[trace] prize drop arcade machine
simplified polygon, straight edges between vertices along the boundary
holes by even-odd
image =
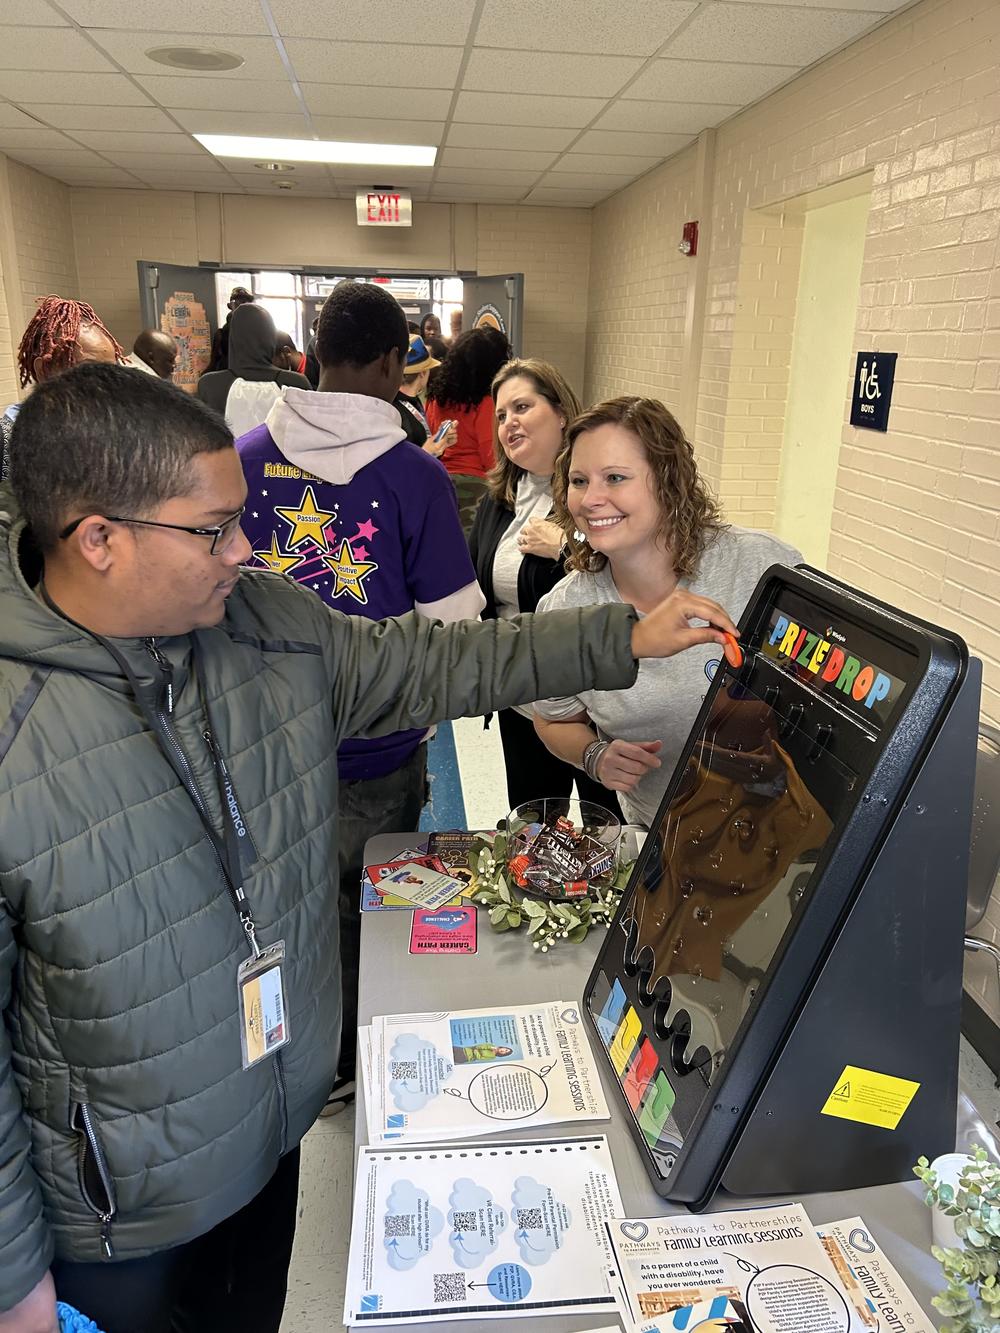
[[[739,1195],[812,1193],[908,1179],[918,1155],[934,1156],[954,1148],[964,925],[981,669],[958,637],[901,613],[816,571],[775,566],[762,577],[741,621],[741,664],[722,658],[589,980],[583,1001],[588,1020],[613,1068],[645,1166],[659,1194],[704,1209],[719,1186]]]

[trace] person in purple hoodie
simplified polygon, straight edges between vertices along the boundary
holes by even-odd
[[[318,392],[287,388],[261,425],[236,442],[249,489],[242,527],[253,548],[253,561],[308,586],[334,609],[375,620],[413,611],[444,622],[477,617],[485,604],[464,538],[450,477],[435,457],[408,441],[395,405],[410,348],[406,317],[395,299],[378,285],[346,281],[333,291],[322,308],[315,349],[321,370]],[[353,1096],[356,1054],[358,960],[360,948],[359,890],[365,841],[379,833],[416,829],[426,792],[426,731],[417,729],[375,739],[345,740],[338,753],[339,784],[341,953],[344,978],[344,1020],[339,1074],[326,1113],[340,1110]]]

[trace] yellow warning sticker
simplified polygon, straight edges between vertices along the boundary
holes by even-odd
[[[822,1109],[823,1114],[891,1130],[896,1128],[919,1088],[920,1083],[849,1065],[844,1070]]]

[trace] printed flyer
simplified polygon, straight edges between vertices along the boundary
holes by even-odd
[[[371,873],[376,867],[367,867],[361,881],[361,911],[408,910],[412,911],[415,905],[413,900],[377,889]],[[427,860],[425,849],[417,847],[400,852],[396,860],[378,868],[379,871],[388,873],[391,868],[397,868],[415,860]],[[448,906],[459,905],[463,900],[465,876],[457,873],[454,877],[463,881],[462,890],[449,901]],[[380,872],[378,878],[380,884],[385,875]]]
[[[558,1001],[532,1006],[376,1017],[372,1020],[367,1109],[370,1139],[374,1142],[400,1139],[412,1142],[430,1142],[568,1122],[608,1119],[610,1115],[576,1001]]]
[[[359,1158],[343,1319],[350,1327],[547,1314],[614,1315],[615,1301],[605,1281],[610,1259],[604,1223],[622,1210],[608,1143],[603,1136],[473,1145],[451,1144],[431,1152],[363,1147]]]
[[[606,1225],[614,1257],[612,1276],[623,1321],[644,1333],[701,1333],[722,1329],[729,1333],[869,1333],[888,1328],[906,1328],[909,1333],[932,1333],[932,1327],[859,1218],[821,1228],[819,1238],[801,1204],[790,1204],[713,1214],[639,1219],[615,1219]],[[887,1323],[888,1311],[907,1316],[905,1323]]]

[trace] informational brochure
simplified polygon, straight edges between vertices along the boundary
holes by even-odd
[[[905,1327],[909,1333],[934,1333],[932,1327],[860,1218],[815,1229],[801,1203],[788,1204],[711,1214],[638,1219],[615,1219],[606,1224],[613,1253],[612,1279],[624,1323],[643,1333],[726,1329],[726,1333],[871,1333],[884,1328]],[[903,1323],[887,1322],[890,1314],[905,1318]]]
[[[462,894],[467,886],[465,882],[431,866],[411,863],[398,868],[383,876],[377,887],[380,892],[386,892],[409,901],[413,905],[433,910],[443,906]]]
[[[885,1330],[905,1329],[907,1333],[935,1333],[936,1325],[925,1315],[860,1216],[815,1227],[817,1234],[832,1263],[863,1328],[875,1333]]]
[[[566,1000],[537,1004],[434,1013],[374,1017],[371,1027],[371,1088],[367,1106],[371,1142],[393,1139],[426,1143],[569,1122],[609,1119],[609,1112],[577,1002]]]
[[[459,1319],[486,1319],[537,1314],[614,1315],[615,1301],[607,1285],[610,1255],[604,1223],[622,1209],[607,1139],[594,1137],[468,1145],[460,1142],[432,1151],[364,1147],[359,1156],[343,1321],[353,1327]]]

